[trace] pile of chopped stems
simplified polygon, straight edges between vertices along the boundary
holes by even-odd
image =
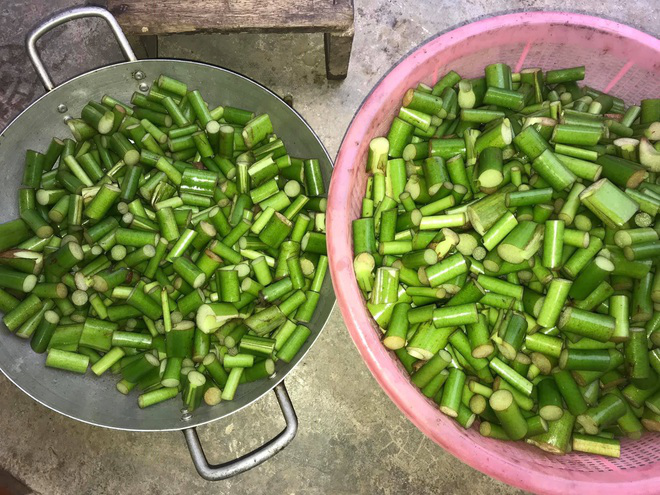
[[[28,150],[19,203],[20,218],[0,225],[0,307],[6,327],[19,338],[28,339],[34,352],[46,353],[45,366],[84,374],[90,365],[95,376],[110,372],[121,378],[116,387],[124,395],[137,387],[141,409],[182,394],[185,409],[192,412],[203,400],[210,405],[233,399],[238,385],[272,376],[277,359],[289,363],[312,333],[308,327],[318,302],[327,267],[325,236],[325,191],[318,160],[292,158],[274,131],[269,115],[227,106],[209,108],[197,90],[189,91],[185,83],[162,75],[147,93],[134,92],[130,106],[106,94],[99,102],[88,102],[79,118],[67,122],[75,140],[54,138],[44,153]]]
[[[547,72],[532,67],[513,74],[508,65],[498,63],[486,66],[484,77],[466,80],[452,70],[431,87],[423,84],[408,90],[386,136],[371,140],[366,164],[368,175],[361,217],[353,221],[354,269],[368,308],[383,333],[383,344],[393,351],[411,376],[411,381],[446,414],[468,429],[478,417],[481,435],[504,440],[523,440],[555,455],[575,451],[619,457],[621,436],[637,440],[645,430],[660,431],[660,241],[660,99],[644,99],[639,106],[625,106],[623,100],[576,83],[584,78],[584,66]]]

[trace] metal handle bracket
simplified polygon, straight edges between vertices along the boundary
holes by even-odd
[[[190,428],[183,431],[193,462],[200,476],[209,481],[216,481],[226,479],[254,468],[272,457],[288,445],[296,435],[298,427],[298,419],[283,381],[274,388],[275,393],[286,422],[285,428],[275,437],[253,451],[235,460],[216,465],[209,464],[200,442],[196,428]]]
[[[40,57],[36,47],[36,42],[46,33],[54,28],[72,20],[89,17],[100,17],[104,19],[111,29],[126,59],[130,61],[136,61],[137,59],[127,39],[118,23],[114,17],[110,12],[103,8],[90,6],[71,9],[56,15],[49,19],[32,30],[28,35],[26,39],[27,49],[30,60],[35,68],[42,83],[47,91],[51,91],[55,86],[46,69]]]

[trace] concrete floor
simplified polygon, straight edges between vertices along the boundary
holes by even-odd
[[[133,493],[164,494],[191,493],[293,493],[354,494],[389,493],[505,494],[522,493],[475,471],[448,454],[420,433],[399,411],[371,377],[349,337],[339,311],[335,310],[315,347],[286,381],[300,421],[299,434],[292,444],[266,464],[231,480],[213,483],[202,480],[195,471],[180,433],[131,433],[106,430],[75,422],[38,405],[0,376],[0,466],[40,494]],[[405,54],[436,33],[484,17],[515,10],[570,10],[570,3],[548,0],[476,0],[468,2],[356,0],[356,35],[349,77],[343,82],[328,82],[325,78],[321,35],[289,35],[177,36],[161,39],[161,55],[205,61],[242,72],[282,94],[293,93],[296,107],[318,133],[334,157],[345,130],[360,103],[380,77]],[[78,3],[71,0],[1,0],[0,9],[0,128],[43,91],[23,49],[23,38],[33,24],[53,12]],[[121,59],[119,52],[107,38],[108,32],[99,21],[87,20],[61,28],[47,36],[40,46],[57,82],[86,70]],[[274,435],[282,425],[275,399],[271,395],[228,419],[200,428],[200,434],[212,460],[217,462],[235,457]],[[598,0],[583,0],[579,5],[580,11],[627,23],[657,36],[660,32],[660,3],[651,1],[630,0],[625,8]]]

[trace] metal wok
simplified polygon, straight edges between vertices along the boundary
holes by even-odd
[[[167,59],[137,60],[118,23],[106,10],[94,7],[83,7],[64,12],[46,21],[28,35],[27,44],[29,55],[47,92],[15,118],[0,135],[0,180],[4,189],[0,199],[0,222],[18,218],[17,193],[22,178],[23,158],[26,149],[44,150],[54,135],[61,138],[70,136],[64,121],[68,116],[76,115],[89,100],[98,100],[106,93],[128,102],[133,91],[147,91],[150,83],[162,73],[187,82],[191,87],[201,89],[210,105],[242,105],[259,113],[269,113],[279,137],[283,139],[294,156],[319,158],[328,188],[333,163],[318,137],[298,113],[267,88],[237,73],[204,63]],[[318,307],[310,326],[312,335],[296,358],[289,364],[278,362],[272,378],[242,385],[233,401],[225,401],[214,407],[201,407],[192,413],[182,412],[180,400],[168,401],[145,410],[139,410],[134,396],[123,396],[115,391],[116,378],[110,376],[94,377],[89,373],[81,377],[44,367],[44,355],[32,353],[24,341],[11,335],[4,325],[0,325],[0,370],[18,387],[35,400],[55,411],[79,421],[108,428],[138,431],[159,431],[182,430],[195,465],[201,476],[210,480],[224,479],[254,467],[274,455],[293,439],[297,430],[297,418],[282,380],[305,355],[318,336],[330,314],[335,298],[330,279],[326,277]],[[82,74],[58,86],[54,86],[36,50],[36,42],[44,33],[68,21],[86,17],[101,17],[108,23],[127,60]],[[254,451],[232,462],[213,466],[206,461],[195,427],[226,417],[256,401],[273,389],[276,395],[287,424],[280,434]]]

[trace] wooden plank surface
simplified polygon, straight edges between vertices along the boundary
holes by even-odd
[[[130,34],[155,35],[202,32],[320,32],[341,33],[351,28],[353,24],[353,9],[352,0],[194,0],[190,1],[174,0],[107,0],[107,6],[126,32]]]

